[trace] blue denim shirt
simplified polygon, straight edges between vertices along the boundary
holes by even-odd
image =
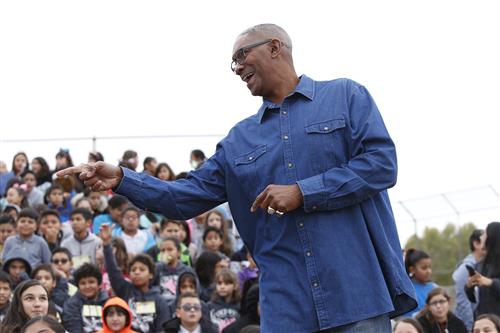
[[[415,292],[403,266],[401,250],[395,223],[386,189],[395,184],[397,171],[395,148],[374,102],[366,89],[353,81],[345,79],[321,82],[302,76],[296,90],[277,106],[265,100],[257,114],[239,122],[217,146],[215,154],[199,169],[190,173],[187,179],[167,183],[123,168],[124,177],[116,192],[127,196],[137,205],[176,219],[190,218],[227,201],[240,234],[261,270],[260,284],[261,332],[310,332],[343,325],[387,313],[392,317],[402,314],[416,306]],[[250,208],[255,198],[268,184],[298,184],[304,196],[304,206],[279,218],[260,210],[251,214]]]

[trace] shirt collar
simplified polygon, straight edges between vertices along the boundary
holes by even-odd
[[[190,331],[181,325],[180,324],[180,328],[179,333],[201,333],[201,328],[199,324],[193,331]]]
[[[300,80],[295,89],[289,96],[291,96],[297,93],[302,95],[310,100],[314,100],[314,81],[310,78],[305,75],[300,76]],[[258,122],[261,123],[265,112],[268,109],[279,108],[282,106],[279,104],[273,103],[263,97],[263,103],[259,109],[257,115]]]

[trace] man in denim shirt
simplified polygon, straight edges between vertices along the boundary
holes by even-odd
[[[112,188],[131,199],[137,206],[159,212],[172,219],[188,219],[228,200],[238,230],[261,271],[260,284],[261,332],[390,332],[389,318],[405,313],[416,306],[414,290],[403,266],[400,243],[386,189],[395,185],[397,170],[395,148],[374,102],[365,87],[347,79],[319,82],[304,76],[298,77],[293,66],[291,39],[284,30],[272,23],[251,27],[238,36],[234,45],[231,68],[246,84],[253,95],[263,97],[263,104],[256,114],[236,124],[218,145],[215,154],[205,162],[203,167],[189,174],[188,178],[174,182],[163,182],[154,178],[100,162],[60,171],[59,176],[79,172],[86,185],[101,190]]]

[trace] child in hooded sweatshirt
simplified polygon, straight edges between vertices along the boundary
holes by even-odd
[[[236,274],[228,269],[222,269],[216,276],[215,280],[216,284],[216,289],[213,294],[212,299],[208,304],[210,312],[210,318],[213,323],[218,326],[220,332],[239,318],[240,302],[241,297]]]
[[[96,333],[138,333],[132,330],[132,319],[133,315],[127,303],[122,299],[118,297],[111,297],[105,304],[102,313],[102,317],[103,329]]]
[[[168,301],[173,301],[176,297],[176,293],[178,276],[188,269],[180,260],[181,247],[178,239],[171,237],[167,237],[160,242],[160,251],[159,260],[156,265],[156,269],[160,288],[163,296]]]
[[[171,316],[167,302],[161,295],[160,289],[156,286],[150,287],[151,282],[155,275],[155,266],[153,261],[147,254],[139,254],[132,258],[129,265],[129,270],[130,282],[125,280],[121,270],[117,265],[111,245],[111,228],[106,224],[102,224],[101,229],[100,236],[102,240],[105,263],[109,277],[111,285],[117,296],[127,301],[133,314],[132,324],[132,328],[137,331],[142,333],[162,331],[161,327]]]

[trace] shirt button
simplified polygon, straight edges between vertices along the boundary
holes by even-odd
[[[253,156],[251,156],[249,157],[248,158],[249,161],[253,160]]]
[[[330,128],[326,126],[324,128],[325,132],[326,131]]]
[[[312,253],[309,251],[306,253],[306,256],[310,257]]]
[[[288,163],[288,167],[291,168],[293,167],[293,164],[292,163]]]
[[[283,138],[284,140],[288,140],[289,136],[288,138],[288,135],[284,135]]]
[[[317,210],[317,206],[312,206],[312,210]]]
[[[285,115],[287,114],[287,111],[282,111],[282,114]]]
[[[316,282],[314,283],[313,284],[314,287],[318,287],[318,283]]]
[[[304,223],[300,222],[299,225],[300,228],[303,228],[304,227]]]

